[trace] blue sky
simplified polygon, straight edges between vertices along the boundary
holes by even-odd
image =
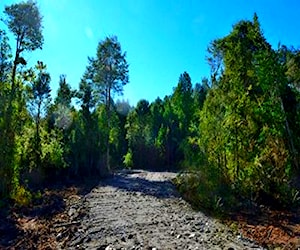
[[[98,42],[107,36],[116,35],[122,46],[122,50],[127,52],[127,60],[129,64],[129,72],[130,82],[124,89],[124,95],[120,99],[128,99],[131,105],[135,105],[142,98],[152,101],[158,96],[162,98],[172,93],[173,88],[177,85],[180,74],[186,71],[190,74],[193,83],[200,82],[203,76],[208,78],[210,71],[205,59],[207,47],[212,40],[223,37],[229,33],[233,24],[242,19],[251,19],[254,12],[257,12],[265,36],[275,49],[279,43],[298,48],[300,43],[300,2],[296,0],[206,0],[108,0],[38,0],[37,2],[44,17],[43,21],[45,42],[42,50],[31,53],[26,56],[29,65],[34,65],[38,59],[46,63],[52,78],[51,85],[55,95],[60,74],[67,74],[67,80],[74,89],[78,89],[78,84],[87,64],[87,57],[95,55]],[[4,10],[4,6],[20,1],[11,0],[0,0],[0,11]],[[0,24],[1,29],[4,24]],[[15,43],[11,39],[11,44]]]

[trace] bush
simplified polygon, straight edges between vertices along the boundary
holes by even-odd
[[[129,150],[124,157],[124,158],[123,162],[125,166],[127,169],[131,169],[133,167],[133,163],[132,152],[129,148]]]
[[[194,206],[198,208],[204,208],[208,213],[212,213],[219,216],[231,210],[235,207],[238,202],[233,193],[229,185],[224,181],[220,175],[216,174],[206,174],[202,171],[196,170],[197,171],[192,171],[178,175],[174,182],[177,187],[179,191],[187,201],[188,201]]]
[[[23,206],[27,206],[31,203],[32,199],[32,197],[31,193],[27,190],[26,191],[25,187],[18,185],[20,186],[15,187],[15,189],[12,193],[11,197],[17,205]]]

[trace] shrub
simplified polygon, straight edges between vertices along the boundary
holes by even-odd
[[[26,190],[24,186],[18,185],[20,186],[15,187],[15,189],[12,193],[11,197],[17,205],[23,206],[27,206],[31,203],[32,199],[32,197],[31,193],[27,190]]]
[[[132,152],[129,148],[129,150],[124,157],[124,158],[123,162],[126,168],[131,169],[133,167],[133,163]]]

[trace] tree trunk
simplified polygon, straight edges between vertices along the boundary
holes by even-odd
[[[106,165],[108,173],[112,172],[111,171],[110,160],[110,144],[109,140],[110,132],[110,120],[111,116],[110,112],[111,94],[111,88],[112,87],[108,86],[107,93],[107,101],[106,105],[107,113],[107,132],[106,149]]]
[[[36,167],[39,168],[41,164],[41,146],[40,129],[40,118],[41,106],[42,102],[43,101],[39,100],[38,105],[38,110],[36,120],[36,146],[35,150],[36,154]]]

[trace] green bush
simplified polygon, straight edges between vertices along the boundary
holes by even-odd
[[[15,204],[22,206],[28,206],[32,201],[32,194],[27,190],[26,190],[24,186],[18,185],[20,186],[15,187],[15,190],[12,192],[11,197],[14,200]]]
[[[124,158],[123,162],[125,166],[127,169],[131,169],[133,167],[133,163],[132,152],[129,148],[129,150],[124,157]]]
[[[222,215],[227,212],[231,210],[235,207],[238,202],[233,193],[230,187],[221,176],[216,173],[212,174],[209,172],[205,173],[204,171],[195,170],[197,171],[192,171],[178,175],[174,182],[177,187],[179,191],[187,201],[188,201],[194,206],[198,208],[204,208],[207,212],[212,213],[215,215]]]

